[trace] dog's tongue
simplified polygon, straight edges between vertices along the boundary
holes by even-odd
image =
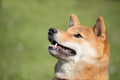
[[[61,53],[68,54],[72,53],[71,52],[71,50],[67,49],[65,49],[65,48],[61,46],[56,43],[54,47],[55,49]]]
[[[69,50],[62,48],[64,47],[58,46],[57,45],[57,49],[59,52],[66,53],[66,54],[69,53]]]

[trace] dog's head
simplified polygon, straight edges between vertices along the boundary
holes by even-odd
[[[106,51],[108,51],[108,44],[107,47],[104,45],[108,43],[107,37],[107,33],[106,28],[103,17],[98,17],[98,18],[94,27],[93,28],[87,27],[82,26],[79,21],[77,17],[73,14],[70,16],[69,29],[68,27],[67,31],[64,31],[53,28],[50,28],[48,34],[48,38],[51,44],[48,49],[51,55],[57,58],[58,59],[66,61],[74,61],[72,62],[81,61],[86,61],[92,63],[93,63],[99,58],[105,54],[106,54],[110,53]]]

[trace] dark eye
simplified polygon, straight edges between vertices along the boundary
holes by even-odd
[[[74,34],[74,37],[78,38],[82,38],[82,35],[78,33],[79,34]]]

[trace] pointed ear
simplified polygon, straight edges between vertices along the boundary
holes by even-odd
[[[93,28],[95,35],[101,39],[103,41],[105,41],[107,37],[107,32],[105,22],[103,17],[101,16],[99,16],[94,27]]]
[[[69,23],[69,27],[76,26],[80,25],[80,23],[76,15],[75,14],[71,14]]]

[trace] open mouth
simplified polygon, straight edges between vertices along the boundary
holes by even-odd
[[[48,47],[50,48],[49,49],[55,50],[56,51],[67,56],[72,56],[76,55],[76,52],[72,49],[64,46],[60,44],[56,41],[54,39],[50,39],[49,37],[49,40],[52,45]]]

